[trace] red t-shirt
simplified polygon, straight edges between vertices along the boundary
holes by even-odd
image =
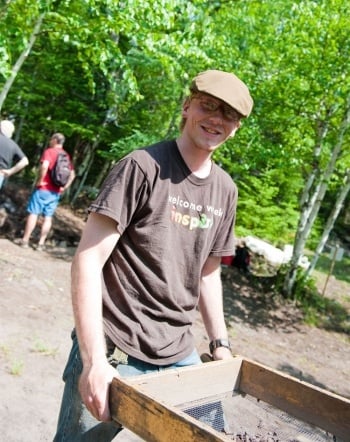
[[[51,171],[54,166],[57,159],[59,153],[64,152],[69,156],[71,166],[71,170],[73,170],[73,167],[71,159],[69,155],[63,148],[59,148],[55,147],[56,148],[47,148],[43,153],[40,159],[40,162],[49,161],[49,166],[47,172],[44,177],[42,181],[44,184],[36,186],[39,189],[52,191],[58,193],[62,193],[62,188],[57,186],[52,182],[51,175]]]

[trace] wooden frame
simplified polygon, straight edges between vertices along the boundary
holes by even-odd
[[[236,357],[232,360],[211,362],[198,366],[167,370],[154,374],[122,379],[116,378],[112,382],[110,394],[110,404],[112,418],[148,442],[215,442],[232,440],[224,434],[193,418],[176,407],[180,405],[236,390],[248,394],[269,404],[285,412],[298,419],[316,426],[346,441],[350,441],[350,400],[317,387],[242,357]]]

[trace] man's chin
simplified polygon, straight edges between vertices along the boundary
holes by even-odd
[[[210,142],[208,143],[203,143],[203,144],[202,148],[208,152],[213,152],[220,147],[223,143],[224,142]]]

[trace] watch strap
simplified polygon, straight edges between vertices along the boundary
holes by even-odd
[[[231,349],[230,343],[228,339],[215,339],[217,340],[212,340],[209,345],[209,349],[211,354],[213,354],[214,350],[219,347],[224,347],[230,349]]]

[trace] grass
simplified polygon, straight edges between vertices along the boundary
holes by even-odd
[[[21,376],[25,367],[25,363],[21,359],[17,359],[13,354],[13,352],[9,346],[4,343],[0,344],[0,352],[6,361],[5,365],[7,370],[10,375],[15,376]],[[55,356],[58,352],[58,348],[52,348],[47,345],[39,338],[35,338],[34,344],[32,350],[32,351],[40,354],[46,356]]]
[[[51,348],[44,343],[41,339],[36,339],[34,343],[34,347],[32,349],[33,352],[39,353],[45,356],[54,356],[57,354],[58,350],[58,348]]]
[[[299,269],[294,292],[292,296],[297,305],[303,313],[305,323],[332,331],[344,333],[350,336],[350,258],[343,256],[342,260],[333,262],[332,256],[324,254],[318,260],[315,270],[310,278],[305,279],[303,271]],[[275,288],[279,294],[283,285],[287,268],[280,268],[277,275]]]
[[[350,258],[345,256],[339,261],[335,261],[332,269],[332,262],[333,260],[331,256],[323,254],[319,258],[316,266],[316,270],[327,275],[331,272],[331,273],[337,280],[344,281],[350,285]]]
[[[341,304],[339,302],[320,295],[315,293],[303,297],[303,299],[299,299],[299,304],[304,313],[304,319],[307,324],[338,332],[346,333],[350,335],[350,318],[348,310]]]
[[[305,316],[305,323],[330,330],[346,333],[350,335],[350,258],[343,256],[342,260],[333,262],[333,256],[322,254],[319,259],[312,277],[299,288],[297,296],[298,303],[303,311]]]
[[[10,353],[10,348],[5,344],[1,344],[0,346],[0,350],[3,355],[8,358]]]
[[[23,361],[17,360],[14,361],[13,360],[9,369],[9,373],[14,376],[19,376],[21,375],[23,371],[24,365]]]
[[[24,366],[24,362],[21,360],[14,359],[11,355],[11,349],[5,344],[1,344],[0,346],[0,350],[3,355],[7,361],[8,363],[8,371],[11,375],[15,376],[19,376],[22,374]]]

